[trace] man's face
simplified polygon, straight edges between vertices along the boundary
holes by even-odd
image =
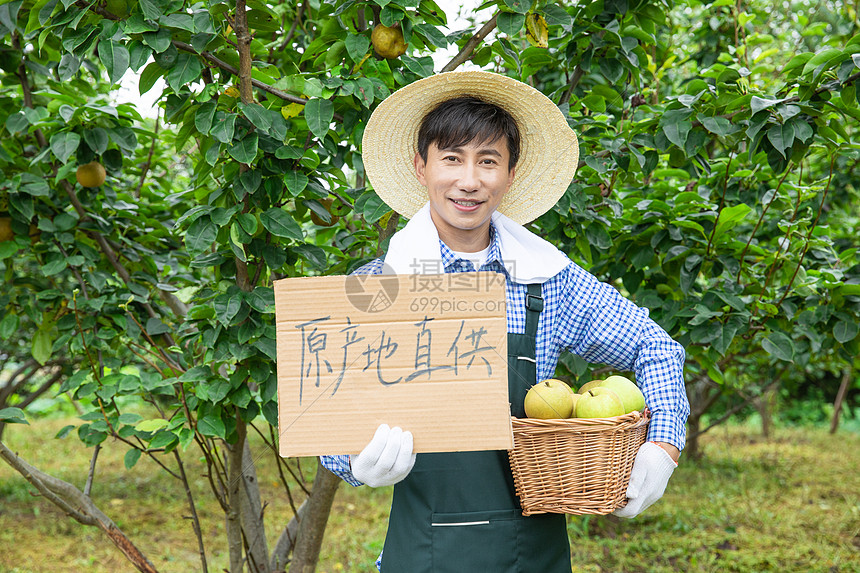
[[[417,153],[414,160],[416,175],[420,183],[427,189],[432,217],[441,238],[452,249],[467,252],[476,247],[480,250],[489,244],[489,220],[513,182],[515,169],[508,169],[509,155],[506,139],[502,137],[493,142],[471,142],[461,147],[440,150],[434,142],[428,147],[426,163]]]

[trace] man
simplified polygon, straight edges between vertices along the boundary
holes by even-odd
[[[379,275],[388,266],[394,273],[492,271],[505,274],[508,330],[509,395],[512,415],[524,417],[523,400],[528,387],[553,375],[560,351],[571,351],[591,362],[609,364],[621,370],[633,370],[652,413],[648,439],[637,454],[627,495],[629,504],[615,514],[632,518],[661,497],[684,444],[686,419],[689,411],[683,380],[684,349],[640,309],[569,260],[561,251],[521,226],[550,209],[567,188],[578,164],[578,141],[558,108],[544,95],[519,81],[486,72],[453,72],[430,77],[396,91],[375,110],[362,138],[366,174],[383,201],[411,221],[392,237],[386,257],[372,262],[356,272]],[[382,424],[359,456],[323,456],[322,464],[352,485],[395,486],[388,532],[381,559],[381,572],[569,573],[572,568],[564,514],[521,516],[505,451],[412,454],[412,433]]]

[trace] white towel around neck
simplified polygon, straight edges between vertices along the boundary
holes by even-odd
[[[570,262],[567,256],[551,244],[499,212],[494,212],[492,216],[493,225],[497,231],[502,259],[512,281],[522,284],[546,282],[564,269]],[[440,239],[430,214],[430,207],[428,201],[403,228],[392,236],[384,262],[394,274],[414,274],[442,272]]]

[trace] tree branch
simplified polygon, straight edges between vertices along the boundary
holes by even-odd
[[[160,108],[156,108],[157,113],[153,136],[148,154],[147,159],[143,164],[139,183],[133,195],[135,198],[140,199],[140,193],[152,164],[152,159],[159,130],[160,120]]]
[[[472,36],[454,58],[453,58],[442,68],[441,72],[447,72],[455,69],[470,58],[475,49],[492,30],[496,28],[498,12]]]
[[[230,64],[221,60],[209,52],[205,51],[200,53],[195,50],[191,45],[177,40],[172,40],[173,45],[179,49],[198,55],[223,70],[236,76],[240,76],[239,70]],[[252,78],[251,83],[255,87],[291,103],[306,104],[308,100],[293,95],[268,85],[258,80]]]
[[[574,70],[572,77],[566,90],[559,101],[559,105],[570,102],[569,101],[573,91],[576,87],[584,75],[584,71],[578,63]]]
[[[254,102],[251,79],[252,62],[250,50],[251,36],[248,26],[245,0],[236,0],[236,13],[233,24],[235,33],[238,41],[239,71],[239,86],[240,96],[243,103],[248,104]]]
[[[73,485],[41,471],[28,463],[13,452],[0,441],[0,457],[35,487],[47,499],[60,508],[79,523],[97,527],[103,531],[113,543],[141,573],[157,573],[156,569],[148,559],[118,527],[94,504],[90,498]]]

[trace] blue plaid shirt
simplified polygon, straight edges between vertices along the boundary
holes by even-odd
[[[685,350],[648,316],[648,310],[640,308],[622,296],[610,285],[603,283],[571,261],[564,270],[543,284],[542,291],[544,306],[540,316],[536,341],[537,380],[553,377],[560,352],[569,351],[592,363],[608,364],[622,371],[634,371],[637,384],[643,392],[652,415],[647,440],[667,442],[683,450],[686,434],[686,421],[690,411],[683,378]],[[491,245],[487,260],[478,270],[499,272],[507,275],[506,292],[508,332],[525,333],[527,285],[512,282],[503,262],[497,236],[491,225]],[[352,475],[348,455],[320,457],[322,465],[352,485],[363,485]],[[444,273],[468,272],[475,270],[471,262],[461,259],[440,241]],[[354,274],[381,274],[384,259],[377,259],[356,270]]]

